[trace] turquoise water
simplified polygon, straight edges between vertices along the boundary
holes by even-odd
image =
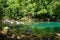
[[[24,31],[27,30],[31,30],[32,32],[32,34],[39,33],[49,34],[50,33],[59,32],[60,34],[60,22],[35,22],[33,23],[29,23],[22,25],[16,26],[16,28],[17,28]]]
[[[38,26],[43,27],[50,27],[48,26],[53,27],[60,27],[60,22],[42,22],[40,23],[36,23],[33,25],[40,27]]]
[[[60,34],[60,22],[36,22],[31,24],[30,23],[30,27],[33,31],[37,31],[34,33],[38,32],[37,33],[41,32],[39,33],[48,33],[55,32],[59,32]]]
[[[50,28],[51,27],[60,27],[60,22],[37,22],[30,25],[36,27],[41,27],[39,28],[44,27],[44,28],[48,27]]]

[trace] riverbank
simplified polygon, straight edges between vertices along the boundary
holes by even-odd
[[[32,31],[27,30],[24,32],[20,34],[22,35],[15,35],[15,34],[10,31],[12,30],[9,30],[5,29],[7,30],[4,34],[4,30],[6,27],[4,29],[0,31],[0,40],[60,40],[60,33],[52,33],[48,35],[46,34],[36,34],[38,35],[34,34],[33,34],[28,33]],[[17,32],[17,34],[18,34],[18,33]]]

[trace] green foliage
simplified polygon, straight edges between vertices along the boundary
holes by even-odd
[[[49,15],[53,17],[60,18],[60,0],[0,0],[0,30],[2,26],[2,20],[3,18],[11,18],[11,19],[14,19],[17,20],[17,19],[21,19],[22,17],[25,17],[27,15],[31,14],[32,16],[35,16],[38,15],[38,18],[39,16],[43,18],[45,18],[46,16],[48,17],[47,15]],[[48,34],[49,32],[53,32],[52,29],[46,28],[46,29],[41,29],[41,30],[37,29],[37,28],[34,28],[34,29],[32,28],[32,29],[31,28],[27,26],[27,27],[23,25],[23,26],[20,25],[21,27],[25,27],[24,30],[20,30],[20,31],[24,31],[24,30],[31,29],[33,32],[32,32],[32,35],[33,33],[37,33],[38,35],[40,32],[42,33],[44,32],[44,33],[47,33]],[[45,16],[40,16],[41,14],[46,14]],[[56,31],[58,28],[53,30]],[[57,17],[52,15],[57,15]],[[17,32],[18,33],[19,31]],[[41,31],[41,30],[43,30]],[[17,27],[17,26],[16,26]],[[17,29],[18,29],[18,28]],[[49,31],[48,30],[49,30]],[[37,32],[36,32],[37,31]],[[59,32],[59,31],[58,32]]]
[[[0,0],[0,7],[1,5],[0,10],[2,6],[3,11],[2,9],[1,12],[2,10],[4,14],[4,18],[5,17],[16,19],[19,19],[26,15],[31,14],[33,15],[31,16],[43,14],[49,13],[47,14],[51,15],[55,14],[56,9],[59,5],[60,7],[60,0]],[[59,12],[58,14],[59,10],[58,8],[57,10],[58,16],[59,14]]]

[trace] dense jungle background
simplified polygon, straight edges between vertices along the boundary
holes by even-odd
[[[11,31],[14,35],[19,35],[20,36],[22,35],[22,33],[25,34],[24,32],[28,30],[28,32],[30,32],[29,34],[35,36],[31,38],[37,37],[36,36],[40,37],[40,38],[38,38],[38,40],[40,40],[40,38],[43,40],[43,36],[45,37],[46,36],[47,37],[48,36],[48,39],[47,38],[45,38],[47,40],[49,39],[49,40],[55,40],[55,39],[50,39],[51,36],[52,36],[51,34],[56,34],[56,33],[60,35],[59,33],[60,33],[60,26],[57,26],[55,25],[55,23],[60,25],[59,21],[60,22],[60,0],[0,0],[0,33],[1,31],[4,31],[4,27],[9,27],[9,31]],[[49,25],[49,27],[41,27],[39,25],[42,23],[42,24],[47,24],[50,23],[51,25]],[[50,27],[51,25],[55,25],[57,27]],[[58,38],[58,40],[60,40],[60,36],[57,37]],[[36,22],[37,25],[36,27],[34,26]],[[21,39],[21,40],[26,40],[26,39]],[[42,23],[42,22],[46,22],[46,23]],[[6,40],[8,40],[9,38],[7,39]],[[5,40],[4,38],[3,40]],[[16,40],[18,40],[17,38]],[[6,31],[7,29],[5,31],[8,32]],[[39,23],[37,24],[37,23]],[[38,25],[38,24],[40,24]],[[0,38],[2,38],[0,37]],[[52,23],[52,24],[51,23]],[[43,25],[44,26],[44,25]],[[39,26],[39,27],[38,26]],[[30,31],[31,31],[31,32]],[[5,35],[5,34],[4,34]],[[26,35],[25,35],[26,36]],[[55,35],[56,36],[56,35]],[[5,37],[4,37],[5,38]],[[2,40],[2,39],[1,39]],[[14,39],[15,40],[15,39]],[[31,40],[31,39],[30,39]],[[35,39],[34,39],[35,40]],[[36,40],[37,40],[37,39]]]

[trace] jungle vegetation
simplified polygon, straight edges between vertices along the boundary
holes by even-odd
[[[56,22],[60,22],[60,0],[0,0],[0,29],[1,29],[3,25],[2,20],[5,19],[10,19],[19,20],[23,20],[27,19],[28,21],[27,17],[28,18],[34,21],[35,22],[39,22],[43,21],[43,22],[47,21],[51,22],[49,21]]]

